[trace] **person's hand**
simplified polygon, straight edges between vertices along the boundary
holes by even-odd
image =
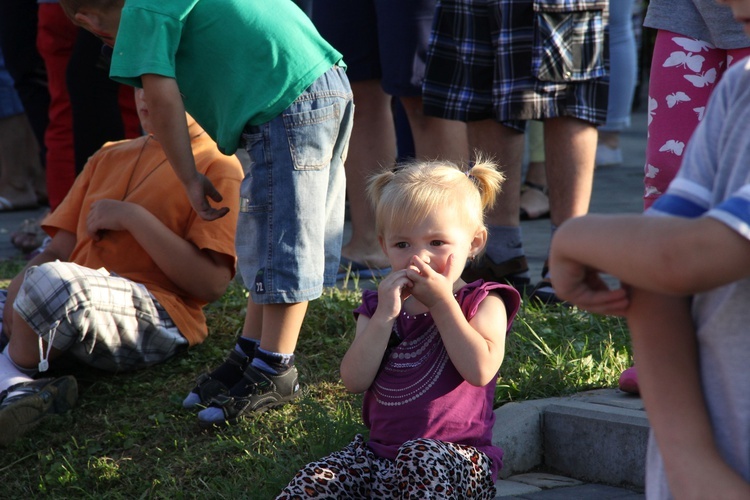
[[[103,199],[92,203],[86,222],[87,232],[90,237],[96,241],[100,241],[105,231],[119,231],[126,230],[126,223],[133,218],[134,211],[140,209],[140,206],[127,202],[108,199]]]
[[[209,221],[219,219],[229,212],[229,207],[215,208],[210,205],[208,198],[220,203],[224,199],[209,179],[203,174],[196,172],[195,176],[185,186],[188,197],[193,208],[199,215],[202,218]]]
[[[407,277],[414,283],[411,292],[417,300],[430,309],[439,303],[453,299],[453,287],[454,283],[449,277],[451,274],[451,270],[455,264],[455,259],[453,255],[450,255],[447,261],[446,266],[442,273],[439,273],[434,270],[425,262],[417,256],[412,257],[409,268],[407,270]]]
[[[383,314],[385,320],[391,321],[398,317],[401,311],[403,302],[410,294],[412,283],[406,276],[406,270],[398,270],[392,272],[382,280],[378,286],[378,304],[376,314]]]
[[[549,267],[551,272],[550,277],[556,295],[561,299],[593,313],[608,315],[623,316],[627,310],[629,302],[627,287],[623,286],[619,288],[611,290],[598,271],[587,267],[577,262],[563,259],[550,255]]]

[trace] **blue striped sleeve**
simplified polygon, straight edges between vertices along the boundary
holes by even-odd
[[[670,185],[666,193],[657,199],[648,212],[651,215],[668,215],[689,218],[695,218],[703,215],[708,211],[711,192],[703,186],[687,179],[678,177]]]
[[[750,185],[746,185],[720,204],[710,210],[707,215],[720,221],[726,224],[736,231],[744,237],[750,240]]]

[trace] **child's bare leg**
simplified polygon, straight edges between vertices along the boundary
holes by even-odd
[[[207,407],[214,397],[224,394],[228,394],[231,388],[242,379],[245,370],[251,362],[260,343],[263,319],[263,306],[256,304],[249,295],[247,302],[245,318],[241,335],[223,363],[209,373],[202,374],[198,379],[196,385],[183,401],[183,408]]]
[[[7,333],[10,340],[3,353],[0,353],[0,392],[15,384],[30,381],[36,372],[39,361],[39,337],[14,310],[13,331]],[[50,354],[50,358],[54,358],[60,353],[54,349]],[[46,342],[44,346],[46,351]]]
[[[307,310],[308,302],[302,302],[291,304],[269,304],[263,306],[263,328],[261,339],[260,348],[266,350],[282,353],[293,353],[296,347],[297,342],[300,330]]]
[[[32,370],[36,369],[40,361],[39,352],[39,336],[21,317],[15,310],[13,313],[13,329],[9,336],[10,340],[7,347],[8,352],[15,363],[22,368]],[[49,361],[59,356],[61,352],[58,349],[52,348],[47,359]],[[47,353],[47,343],[43,341],[44,352]]]
[[[10,337],[10,342],[0,354],[0,446],[5,446],[32,429],[49,414],[65,412],[75,404],[78,393],[77,384],[74,377],[66,376],[55,378],[42,378],[35,380],[31,377],[36,373],[39,363],[39,336],[14,311],[13,333]],[[49,360],[59,355],[60,351],[53,348],[45,359]]]
[[[308,302],[281,304],[249,305],[247,317],[250,321],[246,325],[247,332],[250,336],[260,321],[261,328],[260,344],[255,351],[254,356],[238,382],[231,387],[228,394],[215,397],[208,408],[198,413],[200,425],[209,426],[235,422],[239,417],[283,404],[297,397],[299,390],[297,371],[294,365],[294,352],[307,308]]]

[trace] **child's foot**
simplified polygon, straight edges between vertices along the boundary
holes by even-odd
[[[209,407],[198,413],[200,427],[222,426],[228,424],[235,424],[239,418],[253,412],[259,412],[282,405],[298,397],[299,393],[298,373],[296,367],[292,366],[285,371],[278,374],[271,374],[258,369],[251,364],[245,370],[242,380],[235,385],[228,394],[224,394],[214,398]]]
[[[240,352],[236,347],[229,354],[224,363],[210,373],[201,375],[197,380],[196,386],[193,389],[183,401],[183,407],[187,409],[192,409],[200,406],[204,407],[208,406],[212,399],[219,396],[228,394],[231,388],[241,380],[245,370],[252,360],[252,357]]]
[[[6,446],[14,440],[35,427],[47,414],[63,413],[75,405],[78,395],[77,383],[74,377],[70,376],[55,378],[46,378],[15,384],[0,394],[0,446]]]
[[[633,366],[623,371],[619,379],[619,387],[621,391],[632,394],[638,395],[639,393],[638,379],[637,374],[636,368],[637,367]]]

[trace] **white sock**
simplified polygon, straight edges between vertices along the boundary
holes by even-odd
[[[28,374],[23,372],[12,360],[9,355],[7,346],[0,355],[0,392],[1,392],[16,384],[33,380]]]

